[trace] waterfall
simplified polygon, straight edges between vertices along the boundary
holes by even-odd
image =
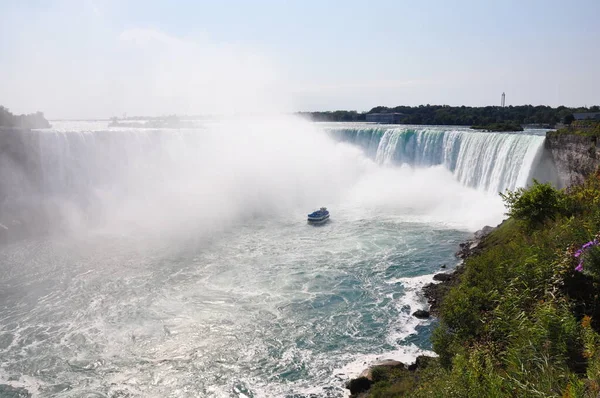
[[[73,124],[60,129],[38,131],[4,130],[0,136],[0,224],[10,227],[28,226],[27,233],[89,224],[138,225],[158,229],[167,225],[179,228],[184,224],[209,226],[282,209],[286,213],[324,203],[353,200],[373,206],[403,202],[408,209],[420,208],[424,197],[433,201],[423,212],[436,205],[436,193],[446,181],[447,196],[456,190],[449,173],[462,185],[495,195],[499,192],[527,185],[531,175],[540,176],[542,167],[536,167],[543,157],[544,136],[529,134],[488,133],[440,127],[398,128],[343,124],[323,130],[318,125],[286,120],[266,123],[215,123],[192,129],[108,129],[97,122],[91,130]],[[405,173],[393,166],[411,166],[417,173]],[[355,145],[338,145],[339,140]],[[375,168],[368,158],[382,166]],[[422,181],[433,177],[444,179]]]
[[[365,152],[380,165],[407,165],[415,167],[423,167],[443,166],[453,173],[456,179],[465,185],[494,193],[525,186],[534,169],[538,152],[543,148],[544,136],[525,133],[502,133],[478,132],[465,129],[450,129],[442,127],[407,128],[358,127],[354,128],[330,129],[330,134],[337,139],[359,145]]]

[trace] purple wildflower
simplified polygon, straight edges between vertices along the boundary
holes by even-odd
[[[581,257],[584,252],[584,251],[593,246],[598,246],[600,243],[598,239],[597,238],[593,240],[586,243],[578,250],[572,255],[576,258],[577,258]],[[576,271],[581,272],[583,271],[583,259],[580,259],[579,263],[575,269]]]

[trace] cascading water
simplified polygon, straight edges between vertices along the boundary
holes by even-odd
[[[526,185],[530,174],[535,166],[534,161],[544,142],[544,136],[524,133],[492,133],[450,129],[446,127],[430,127],[422,128],[414,127],[388,128],[374,127],[370,128],[359,127],[355,128],[330,129],[330,131],[336,138],[359,145],[381,165],[399,165],[404,164],[420,168],[441,165],[453,173],[456,179],[465,185],[485,190],[491,193],[496,193]]]
[[[0,237],[10,235],[20,226],[29,230],[0,248],[0,393],[39,397],[184,397],[343,397],[344,378],[357,375],[370,360],[392,357],[406,362],[430,349],[431,322],[418,320],[410,314],[426,306],[419,292],[443,263],[451,269],[457,245],[482,225],[500,222],[504,210],[496,191],[525,184],[542,140],[541,136],[477,133],[441,128],[414,130],[362,125],[326,128],[337,141],[313,124],[288,119],[264,122],[214,122],[195,129],[107,129],[106,123],[55,123],[55,130],[0,134],[0,225]],[[331,212],[331,221],[320,228],[306,225],[306,213],[325,204]]]

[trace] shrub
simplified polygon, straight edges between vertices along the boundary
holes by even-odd
[[[554,188],[548,183],[540,183],[534,179],[534,184],[530,187],[526,189],[520,188],[514,191],[509,191],[505,194],[500,194],[508,209],[507,215],[523,223],[529,230],[539,226],[549,219],[554,220],[558,214],[564,211],[565,207],[564,193]]]
[[[438,354],[439,358],[440,364],[443,368],[448,369],[451,367],[454,354],[454,350],[452,346],[452,335],[450,331],[446,325],[442,320],[437,328],[434,329],[432,336],[432,343],[434,351]]]

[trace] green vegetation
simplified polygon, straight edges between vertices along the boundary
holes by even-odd
[[[460,275],[460,283],[451,289],[443,301],[440,311],[440,323],[434,332],[433,346],[439,357],[415,372],[379,373],[369,393],[371,397],[561,397],[597,397],[600,393],[600,249],[597,235],[600,230],[600,174],[593,174],[582,185],[559,191],[546,184],[535,183],[532,187],[503,195],[511,217],[483,240],[483,251],[466,259],[464,272]]]
[[[33,114],[23,115],[14,115],[6,108],[0,105],[0,127],[27,128],[49,128],[50,126],[49,122],[44,118],[43,112],[37,112]]]
[[[472,129],[492,131],[495,132],[507,132],[524,131],[520,124],[513,123],[507,122],[501,122],[499,123],[494,123],[486,125],[478,126],[471,126]]]
[[[375,398],[397,396],[408,393],[415,388],[416,380],[412,373],[406,369],[399,368],[379,367],[375,367],[372,371],[372,377],[374,384],[369,393],[369,396]]]
[[[558,130],[550,133],[548,133],[552,135],[569,134],[596,137],[600,136],[600,122],[592,120],[586,120],[584,121],[574,121],[569,125]]]
[[[533,229],[541,225],[548,220],[554,220],[559,213],[565,209],[565,194],[555,189],[549,184],[541,184],[535,180],[533,186],[528,189],[520,188],[514,191],[509,191],[505,194],[500,194],[509,210],[507,215],[520,222],[528,229]]]
[[[568,124],[573,120],[573,113],[582,112],[600,112],[600,106],[572,108],[563,106],[556,107],[524,105],[503,107],[495,106],[477,107],[438,105],[428,105],[412,106],[399,106],[391,108],[382,106],[376,107],[365,113],[339,110],[332,112],[302,112],[298,114],[316,121],[366,121],[366,114],[373,113],[403,113],[401,123],[405,124],[428,125],[451,125],[474,126],[485,126],[497,123],[509,123],[514,125],[535,124],[542,126],[552,126],[560,122]]]

